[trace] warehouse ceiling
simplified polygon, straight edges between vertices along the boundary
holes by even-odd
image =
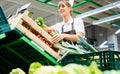
[[[23,5],[30,2],[31,4],[31,6],[27,9],[32,12],[33,12],[33,19],[35,19],[35,18],[40,16],[44,18],[45,22],[48,26],[50,26],[58,22],[62,21],[60,15],[59,17],[59,13],[57,11],[57,4],[59,0],[0,0],[0,6],[2,6],[7,17],[8,16],[11,14],[15,14],[16,10]],[[120,0],[74,0],[73,11],[73,17],[75,17],[83,13],[99,8],[105,6],[109,4],[111,4]],[[114,7],[116,8],[113,8],[109,10],[95,14],[88,17],[83,18],[84,21],[86,26],[92,25],[92,22],[101,18],[102,18],[118,14],[120,13],[120,8],[118,7]],[[120,28],[119,21],[119,19],[111,21],[109,23],[99,24],[101,26],[106,27],[108,28],[112,26],[118,28]],[[43,2],[45,1],[50,1],[48,2]]]

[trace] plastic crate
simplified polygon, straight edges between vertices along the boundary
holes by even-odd
[[[16,68],[20,68],[26,72],[26,73],[29,71],[27,71],[29,67],[30,64],[37,61],[38,62],[39,62],[43,65],[55,65],[59,64],[55,58],[53,57],[43,49],[39,46],[33,42],[28,38],[22,34],[19,30],[15,29],[16,30],[13,30],[9,32],[6,33],[6,37],[0,40],[0,69],[3,71],[1,71],[2,73],[0,74],[8,74],[12,69]],[[4,66],[5,68],[5,69],[3,68]],[[6,71],[6,73],[3,72]]]
[[[68,54],[65,58],[61,60],[61,65],[65,65],[71,63],[73,63],[85,65],[90,65],[92,61],[96,61],[96,62],[98,66],[101,70],[110,70],[114,69],[115,70],[119,70],[120,68],[120,52],[119,51],[115,51],[107,50],[108,51],[103,51],[94,53],[82,54]]]
[[[41,61],[39,62],[43,61],[44,63],[41,64],[51,65],[54,64],[52,65],[57,64],[58,64],[56,59],[48,53],[41,47],[39,46],[34,42],[24,35],[18,30],[16,29],[12,31],[6,33],[6,38],[4,38],[2,42],[2,40],[0,40],[3,44],[0,44],[2,46],[3,48],[3,46],[9,50],[12,50],[17,52],[19,52],[17,53],[21,55],[21,53],[23,57],[30,58],[27,60],[32,61],[34,61],[32,62],[37,61]],[[48,61],[47,60],[49,60],[49,64]],[[23,60],[25,60],[24,58]]]
[[[3,11],[2,7],[0,7],[0,34],[7,32],[11,30],[6,17]]]
[[[84,65],[88,65],[86,66],[90,65],[90,64],[93,60],[90,58],[92,57],[87,54],[69,54],[66,56],[60,61],[61,65],[64,65],[62,66],[69,64],[70,63],[74,63]]]

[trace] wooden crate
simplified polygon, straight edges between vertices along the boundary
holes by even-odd
[[[29,15],[27,15],[29,11],[26,10],[23,14],[18,14],[18,16],[17,17],[13,17],[8,20],[11,25],[10,25],[12,29],[17,28],[19,30],[25,35],[29,38],[36,43],[45,50],[51,55],[57,59],[59,59],[60,58],[59,53],[56,51],[57,50],[52,47],[51,49],[51,47],[53,44],[51,40],[52,37],[45,31],[39,26],[38,26],[34,20],[31,18],[27,16]],[[44,38],[45,42],[44,42],[38,37],[39,35]]]

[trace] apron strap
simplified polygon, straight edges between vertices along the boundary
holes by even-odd
[[[73,21],[71,25],[72,25],[72,30],[74,30],[74,18]],[[64,33],[64,27],[63,29],[64,25],[62,25],[62,33]]]

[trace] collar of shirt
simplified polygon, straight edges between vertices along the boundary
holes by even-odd
[[[73,24],[73,18],[71,16],[67,23],[66,24],[63,20],[62,25],[68,24],[69,26],[72,22]]]

